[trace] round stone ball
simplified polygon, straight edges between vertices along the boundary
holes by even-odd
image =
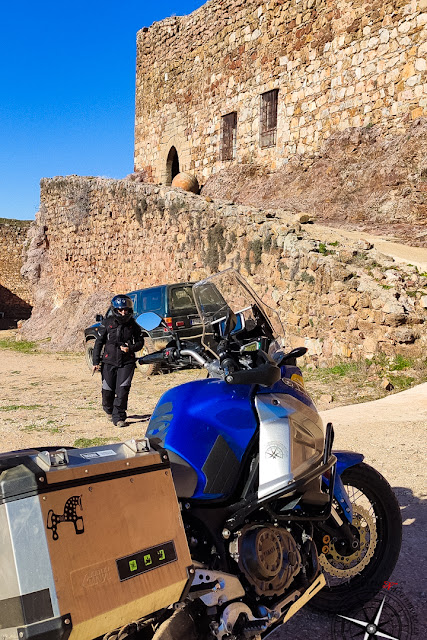
[[[199,193],[199,184],[197,178],[193,175],[185,172],[181,172],[175,176],[172,182],[171,186],[174,187],[180,188],[186,191],[195,193]]]

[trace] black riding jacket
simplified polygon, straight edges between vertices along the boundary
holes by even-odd
[[[144,340],[140,326],[136,322],[133,317],[126,323],[121,323],[114,317],[109,317],[104,319],[98,329],[98,338],[96,339],[93,351],[93,365],[99,365],[101,358],[101,353],[103,345],[105,345],[102,362],[119,367],[120,367],[135,361],[135,353],[141,350],[144,344]],[[123,352],[119,346],[129,346],[129,352]]]

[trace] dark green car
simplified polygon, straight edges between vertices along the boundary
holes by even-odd
[[[141,313],[149,311],[154,312],[163,318],[169,328],[178,334],[181,339],[186,339],[200,344],[202,333],[202,326],[193,297],[192,288],[192,283],[175,283],[177,284],[160,285],[130,292],[126,294],[131,298],[134,306],[134,315],[136,319]],[[146,336],[143,350],[137,355],[141,356],[163,348],[168,342],[168,330],[164,327],[159,327]],[[84,332],[86,360],[88,365],[92,370],[92,356],[94,344],[97,337],[97,331],[103,317],[98,315],[96,318],[97,322],[86,329]],[[138,369],[145,375],[154,374],[161,366],[157,363],[149,365],[137,365]]]

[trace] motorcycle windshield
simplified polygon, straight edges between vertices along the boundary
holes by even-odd
[[[263,337],[267,338],[269,355],[273,357],[281,353],[284,345],[284,330],[278,313],[263,303],[244,278],[235,269],[231,268],[200,281],[193,285],[193,294],[203,327],[203,333],[202,342],[203,346],[217,356],[217,345],[224,335],[227,317],[231,311],[236,315],[237,323],[231,332],[239,343],[245,344]]]

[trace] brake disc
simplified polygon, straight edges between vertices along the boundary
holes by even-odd
[[[360,573],[369,563],[375,551],[377,540],[377,536],[375,516],[371,515],[368,510],[358,504],[353,504],[353,516],[352,525],[357,529],[360,539],[360,544],[359,549],[350,555],[344,556],[337,552],[332,542],[327,555],[323,554],[319,555],[319,562],[325,572],[334,577],[346,578],[350,578]]]

